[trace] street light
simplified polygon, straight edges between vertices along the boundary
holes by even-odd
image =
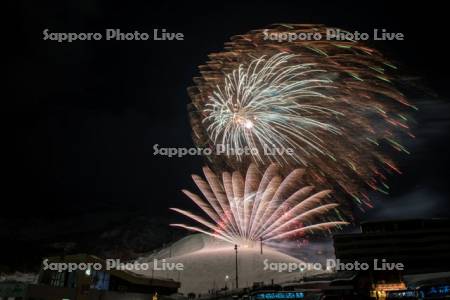
[[[229,275],[226,275],[225,278],[225,290],[229,289],[228,288],[227,284],[229,279]]]
[[[238,246],[236,243],[234,247],[235,253],[235,271],[236,275],[235,273],[236,289],[240,288],[239,287],[238,282]]]

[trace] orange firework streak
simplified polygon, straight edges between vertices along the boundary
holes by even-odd
[[[327,39],[327,27],[320,25],[302,25],[280,24],[232,37],[230,42],[225,43],[224,51],[210,54],[206,64],[199,66],[201,76],[194,78],[195,85],[188,89],[192,102],[189,107],[194,142],[200,147],[216,148],[217,144],[226,144],[234,148],[249,148],[256,151],[249,155],[229,153],[208,156],[210,164],[215,170],[239,170],[243,173],[250,163],[255,163],[259,170],[263,170],[272,163],[279,165],[284,175],[299,167],[305,169],[304,181],[323,189],[332,188],[350,195],[360,206],[368,201],[361,201],[363,191],[368,185],[378,190],[387,189],[383,176],[399,169],[381,146],[387,144],[399,151],[409,153],[397,140],[404,136],[414,136],[410,133],[407,115],[413,108],[394,84],[397,80],[393,74],[396,68],[378,51],[356,41],[339,41]],[[293,155],[280,154],[263,155],[265,147],[292,149]],[[291,41],[273,38],[292,33],[297,37],[315,34],[316,39],[307,40],[295,39]]]

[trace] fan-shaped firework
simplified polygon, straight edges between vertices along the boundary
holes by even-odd
[[[170,224],[172,225],[207,234],[235,244],[250,245],[259,240],[267,241],[302,236],[311,231],[324,230],[347,224],[343,221],[332,220],[329,213],[335,211],[338,204],[329,202],[330,189],[312,194],[313,186],[302,186],[300,182],[305,170],[296,169],[283,179],[280,175],[278,166],[274,164],[270,165],[262,176],[254,164],[251,164],[244,178],[238,170],[232,173],[226,172],[222,173],[222,180],[207,167],[202,168],[207,181],[194,174],[193,179],[203,195],[206,201],[196,194],[183,190],[186,195],[203,210],[210,220],[204,218],[188,211],[176,208],[170,208],[204,226],[204,228],[179,224]]]
[[[193,79],[196,85],[188,89],[192,102],[190,110],[194,139],[198,146],[215,149],[222,144],[222,154],[208,157],[215,166],[226,166],[242,170],[252,161],[261,169],[276,161],[287,172],[294,167],[306,167],[308,181],[320,187],[338,186],[359,201],[365,201],[360,187],[365,183],[374,189],[383,190],[386,186],[383,181],[385,173],[393,171],[399,172],[395,164],[380,148],[385,143],[400,151],[408,152],[399,142],[398,137],[404,133],[410,136],[406,111],[410,106],[404,96],[392,84],[394,79],[390,72],[394,67],[377,51],[356,41],[336,41],[327,39],[327,28],[321,26],[299,25],[279,25],[263,30],[256,30],[247,34],[233,37],[223,52],[210,54],[207,64],[199,67],[202,77]],[[280,39],[283,33],[298,37],[316,33],[315,39],[289,41]]]

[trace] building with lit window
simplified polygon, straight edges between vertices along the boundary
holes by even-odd
[[[106,300],[119,300],[123,299],[148,300],[154,297],[158,298],[177,293],[180,283],[170,279],[152,278],[121,269],[106,269],[106,261],[95,256],[82,254],[59,257],[53,257],[46,259],[46,264],[70,264],[95,265],[100,267],[96,269],[89,267],[82,270],[70,271],[66,270],[62,271],[49,268],[42,268],[36,284],[32,284],[12,282],[4,282],[0,283],[0,300],[95,300],[99,299]]]
[[[445,299],[449,297],[448,287],[450,283],[450,268],[448,263],[450,259],[450,219],[421,219],[419,220],[397,220],[361,223],[361,233],[338,234],[333,237],[336,259],[343,263],[364,262],[372,266],[371,270],[358,272],[358,279],[354,285],[356,290],[361,293],[368,289],[370,298],[379,299],[401,299]],[[379,262],[384,261],[388,263],[400,263],[404,266],[402,270],[373,270],[375,259]]]

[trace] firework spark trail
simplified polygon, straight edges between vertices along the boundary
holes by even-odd
[[[289,204],[295,201],[299,203],[298,199],[302,199],[307,193],[305,192],[312,189],[305,190],[301,189],[295,193],[281,205],[275,213],[263,224],[262,229],[262,235],[271,230],[279,229],[278,225],[285,224],[284,222],[288,221],[288,219],[294,220],[298,214],[303,213],[314,207],[314,205],[320,205],[320,204],[324,197],[328,196],[332,192],[329,190],[321,191],[316,193],[289,209],[286,208]]]
[[[397,79],[393,74],[396,68],[377,51],[357,41],[319,39],[315,40],[276,41],[268,39],[266,35],[283,33],[298,34],[318,33],[325,37],[327,28],[321,25],[279,24],[233,37],[222,52],[209,54],[209,62],[199,67],[201,76],[194,79],[195,85],[188,89],[192,102],[190,106],[190,117],[194,140],[198,146],[216,149],[217,145],[224,145],[234,149],[250,149],[250,152],[236,152],[213,155],[208,157],[212,167],[219,170],[225,167],[244,172],[249,164],[254,162],[259,170],[263,170],[275,162],[285,175],[296,168],[306,168],[305,182],[321,189],[332,189],[349,194],[359,206],[369,205],[364,189],[368,187],[376,191],[388,192],[385,174],[401,173],[384,145],[389,145],[397,151],[409,153],[399,140],[405,137],[411,137],[409,114],[415,109],[395,86]],[[248,235],[254,234],[252,219],[265,215],[257,211],[263,195],[259,194],[253,201],[256,210],[250,210],[251,203],[239,201],[234,205],[244,205],[242,214],[236,217],[236,223],[244,222],[240,228]],[[264,150],[268,149],[293,149],[293,154],[279,153],[268,155]],[[265,206],[278,203],[276,199],[273,203],[261,203]]]
[[[170,209],[187,217],[206,228],[181,224],[170,224],[174,226],[207,234],[235,244],[248,244],[261,240],[274,240],[284,238],[293,237],[317,230],[326,230],[344,225],[349,223],[339,220],[314,223],[319,219],[327,219],[329,212],[335,209],[338,205],[324,200],[331,191],[322,191],[309,196],[312,190],[310,186],[304,187],[300,185],[301,176],[305,173],[302,169],[293,170],[283,181],[275,164],[269,166],[261,177],[255,164],[251,164],[246,173],[245,177],[236,171],[231,174],[227,172],[223,172],[223,188],[215,174],[207,167],[203,168],[206,181],[199,176],[193,175],[193,179],[207,201],[188,191],[183,192],[200,207],[211,220],[206,219],[191,212],[176,208]],[[310,224],[305,226],[300,224]]]
[[[325,94],[315,90],[316,88],[325,89],[334,87],[326,85],[332,81],[319,79],[295,79],[326,71],[319,69],[313,69],[315,64],[291,65],[283,66],[296,55],[281,53],[268,59],[264,56],[253,61],[246,70],[241,66],[230,75],[225,77],[224,92],[218,85],[216,91],[209,97],[210,103],[206,104],[204,111],[208,116],[202,122],[211,124],[206,128],[215,144],[225,144],[237,149],[248,146],[252,149],[259,149],[261,145],[272,145],[285,148],[290,147],[299,148],[301,144],[295,141],[303,142],[322,154],[332,155],[323,145],[323,141],[312,132],[308,127],[317,127],[340,135],[340,130],[331,124],[315,120],[304,115],[313,111],[325,114],[341,114],[337,111],[318,105],[297,103],[303,98],[313,97],[318,98],[333,99]],[[257,161],[263,161],[261,155],[257,154]],[[306,164],[299,155],[295,159]]]

